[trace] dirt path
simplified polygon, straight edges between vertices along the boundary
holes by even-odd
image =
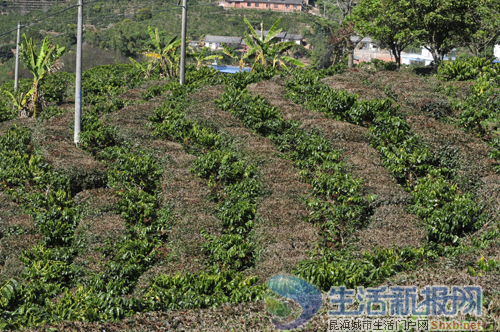
[[[247,273],[262,277],[261,281],[265,281],[268,277],[281,273],[290,273],[296,266],[298,262],[309,257],[308,252],[318,240],[317,232],[313,225],[303,220],[308,213],[299,198],[310,194],[309,186],[299,181],[298,170],[288,161],[281,158],[279,153],[271,142],[241,125],[240,121],[229,113],[221,111],[214,102],[224,91],[222,86],[216,86],[207,88],[190,96],[193,104],[188,111],[191,118],[201,121],[209,122],[231,137],[236,147],[249,162],[258,166],[259,178],[264,188],[264,194],[258,202],[258,222],[255,228],[255,238],[259,248],[264,248],[254,270]]]
[[[278,78],[251,85],[248,89],[253,93],[263,96],[274,106],[280,108],[283,118],[293,120],[299,120],[303,122],[301,129],[317,129],[331,141],[334,147],[345,151],[344,157],[348,164],[352,166],[352,172],[355,177],[364,179],[365,194],[369,195],[376,194],[375,209],[372,221],[366,230],[361,231],[358,235],[361,249],[372,249],[377,246],[389,247],[393,244],[400,246],[404,245],[419,246],[425,237],[425,233],[417,218],[404,210],[405,206],[410,199],[409,194],[398,185],[386,170],[376,150],[370,147],[367,139],[368,129],[344,122],[336,121],[325,118],[322,113],[307,110],[285,98],[286,91],[283,80]]]

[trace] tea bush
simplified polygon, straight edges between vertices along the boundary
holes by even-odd
[[[329,291],[331,287],[343,285],[347,288],[354,288],[359,285],[370,286],[375,285],[379,282],[401,271],[414,269],[417,264],[434,261],[437,257],[434,252],[428,251],[423,248],[417,249],[408,247],[400,250],[394,249],[376,249],[373,254],[365,252],[362,258],[358,259],[345,252],[335,251],[326,249],[321,252],[319,259],[301,261],[294,272],[303,279],[315,285],[324,291]]]
[[[485,75],[489,77],[500,75],[500,63],[493,63],[490,59],[477,57],[473,57],[468,59],[442,62],[438,70],[439,75],[440,75],[447,80],[455,80],[460,81],[473,80],[481,76]]]
[[[356,101],[357,95],[347,95],[324,85],[314,85],[305,87],[296,82],[310,81],[313,85],[315,80],[309,80],[310,73],[303,73],[304,78],[297,78],[302,74],[296,73],[293,80],[287,80],[286,84],[288,91],[287,95],[291,100],[302,104],[311,109],[320,111],[339,120],[347,121],[369,127],[371,136],[370,143],[381,154],[384,165],[402,184],[406,184],[407,189],[412,191],[413,202],[412,210],[424,219],[428,232],[428,241],[458,244],[458,236],[462,236],[466,233],[476,231],[485,220],[484,208],[477,203],[472,196],[456,192],[448,198],[440,197],[436,199],[442,200],[441,204],[426,205],[419,195],[432,196],[434,189],[425,185],[425,178],[431,174],[434,180],[449,186],[445,179],[449,177],[450,170],[439,165],[444,165],[421,140],[418,136],[413,134],[405,120],[396,115],[397,108],[393,108],[391,100]],[[459,211],[464,214],[464,218],[459,217],[452,209]]]
[[[202,234],[207,241],[202,247],[208,258],[208,262],[212,273],[231,273],[243,270],[253,266],[256,256],[256,249],[249,236],[254,226],[257,199],[260,195],[260,186],[254,166],[244,162],[232,146],[231,142],[207,126],[195,122],[186,118],[185,110],[187,102],[186,97],[189,92],[196,88],[197,82],[190,85],[181,86],[175,83],[170,83],[171,94],[167,96],[161,107],[156,109],[150,118],[154,135],[180,142],[191,152],[199,157],[194,161],[191,171],[208,180],[208,184],[211,188],[216,190],[216,197],[218,201],[217,214],[223,224],[223,234],[219,237],[202,230]],[[260,291],[254,291],[248,286],[247,292],[260,294]],[[205,301],[214,301],[212,296]]]
[[[309,220],[320,225],[326,241],[343,244],[345,237],[361,226],[367,214],[367,201],[359,194],[362,181],[353,179],[350,174],[345,174],[345,169],[340,157],[340,152],[332,149],[329,142],[319,134],[298,129],[300,122],[288,121],[281,118],[279,109],[270,105],[266,99],[259,96],[253,96],[245,89],[239,89],[228,86],[220,99],[216,101],[222,110],[228,111],[241,120],[244,125],[269,138],[277,145],[278,150],[285,153],[288,158],[294,161],[295,165],[303,170],[301,174],[303,180],[311,184],[315,198],[310,200],[307,204],[313,211]],[[349,210],[351,214],[341,215]],[[335,210],[339,213],[330,213]]]
[[[197,274],[193,274],[187,273],[183,275],[170,276],[166,275],[155,278],[145,295],[146,298],[154,297],[156,298],[151,309],[158,310],[194,308],[206,308],[219,306],[225,303],[238,303],[263,299],[263,293],[265,286],[257,286],[258,277],[250,277],[244,278],[242,273],[237,273],[233,271],[223,271],[216,274],[212,274],[204,272]]]

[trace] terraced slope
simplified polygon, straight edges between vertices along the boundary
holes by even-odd
[[[190,71],[184,88],[175,82],[129,81],[106,91],[96,82],[83,117],[82,145],[72,145],[71,112],[53,109],[42,120],[12,120],[0,123],[1,144],[0,183],[0,282],[13,291],[2,294],[0,322],[7,328],[40,331],[51,325],[60,330],[152,331],[171,330],[214,331],[275,331],[263,301],[266,280],[277,274],[298,275],[316,284],[324,293],[324,307],[301,331],[325,331],[327,317],[326,291],[332,286],[413,285],[481,285],[486,293],[485,319],[491,327],[499,325],[498,268],[500,181],[486,143],[450,124],[456,114],[445,95],[433,87],[437,83],[407,73],[346,71],[335,68],[325,71],[294,72],[284,77],[272,72],[222,76],[211,70]],[[31,321],[20,309],[36,312]],[[420,87],[414,94],[410,89],[413,83]],[[493,262],[485,269],[480,260]],[[447,116],[435,116],[445,109]]]

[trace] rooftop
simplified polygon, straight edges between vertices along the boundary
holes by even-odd
[[[300,40],[302,39],[302,35],[292,34],[290,34],[282,31],[275,37],[278,38],[293,40]],[[269,32],[269,31],[264,30],[264,38],[266,37]],[[261,36],[261,32],[260,30],[256,30],[256,32],[259,37]]]
[[[205,42],[208,43],[220,43],[237,44],[241,44],[243,38],[241,37],[220,36],[218,36],[206,35],[205,38]]]
[[[302,5],[303,1],[301,0],[228,0],[228,2],[244,2],[263,3],[280,3],[292,5]]]

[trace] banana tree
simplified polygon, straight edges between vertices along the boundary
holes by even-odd
[[[193,58],[196,59],[197,63],[197,69],[198,71],[201,67],[201,66],[205,61],[215,59],[220,59],[224,58],[220,55],[213,55],[205,56],[206,53],[208,49],[207,47],[204,47],[201,51],[200,53],[193,52],[193,53],[188,54],[188,56]]]
[[[153,70],[159,67],[160,77],[171,76],[177,76],[179,68],[180,56],[177,51],[181,44],[181,40],[177,39],[177,35],[169,40],[166,44],[162,44],[159,36],[158,29],[153,30],[151,27],[148,27],[148,31],[153,45],[155,49],[145,51],[142,53],[151,59],[147,67],[144,67],[131,58],[131,60],[135,65],[142,69],[145,73],[147,78]]]
[[[294,45],[294,41],[289,41],[277,42],[276,37],[281,31],[283,29],[277,27],[281,21],[281,17],[276,21],[271,28],[264,39],[264,32],[263,23],[261,23],[261,33],[260,37],[246,18],[244,20],[248,27],[251,34],[245,33],[245,42],[251,49],[244,55],[244,59],[249,58],[254,60],[254,64],[252,67],[252,71],[256,69],[256,64],[260,64],[264,67],[268,65],[276,66],[277,65],[286,69],[287,69],[285,63],[290,63],[303,68],[305,65],[299,61],[291,57],[283,55],[286,52]]]
[[[20,118],[23,117],[28,117],[28,112],[26,108],[26,104],[30,95],[22,93],[22,92],[18,94],[14,95],[8,91],[4,91],[11,99],[12,103],[14,106],[18,111],[18,115]]]
[[[240,57],[235,53],[233,49],[229,48],[226,44],[222,44],[223,48],[223,53],[229,56],[234,59],[237,59],[239,62],[239,71],[242,72],[244,68],[245,64],[244,59],[245,61],[245,54],[241,54],[243,55]]]
[[[17,106],[22,114],[31,113],[35,118],[39,115],[45,104],[43,96],[43,92],[39,89],[41,83],[45,76],[60,69],[63,64],[58,60],[65,52],[65,47],[60,47],[51,43],[47,36],[43,41],[41,48],[38,54],[33,40],[31,37],[29,41],[23,33],[20,48],[20,53],[26,64],[27,69],[31,72],[34,77],[32,88],[18,101]]]

